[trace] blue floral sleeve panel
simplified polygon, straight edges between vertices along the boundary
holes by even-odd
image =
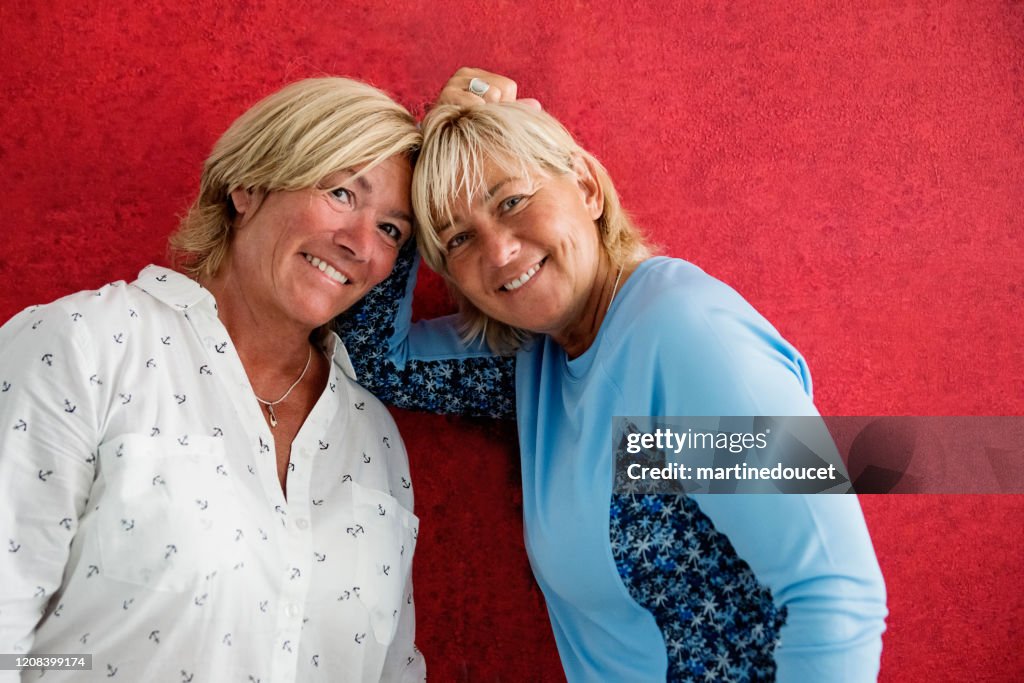
[[[495,356],[483,345],[468,347],[459,339],[454,316],[411,323],[413,294],[419,262],[414,241],[410,239],[400,252],[391,276],[375,288],[359,303],[336,320],[336,330],[344,342],[361,383],[383,401],[397,407],[444,414],[515,419],[515,358],[511,356]]]
[[[777,680],[776,658],[780,632],[786,622],[787,608],[774,603],[772,590],[761,584],[749,565],[739,557],[728,538],[718,531],[691,496],[672,494],[613,494],[610,509],[612,551],[618,573],[633,599],[650,611],[661,631],[666,649],[667,680],[676,682],[730,680],[750,683]]]

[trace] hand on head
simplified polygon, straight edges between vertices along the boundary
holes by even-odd
[[[473,106],[485,103],[508,102],[518,102],[541,108],[540,102],[532,98],[518,98],[518,86],[516,82],[504,76],[483,70],[469,67],[462,67],[455,72],[438,95],[436,105],[451,104],[465,106]]]

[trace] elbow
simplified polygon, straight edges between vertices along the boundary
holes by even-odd
[[[875,571],[855,576],[824,576],[795,587],[782,603],[786,609],[786,620],[781,632],[776,657],[780,682],[815,680],[849,683],[858,683],[877,680],[882,644],[881,638],[887,615],[885,583],[875,564]]]
[[[885,620],[888,614],[885,583],[877,564],[855,574],[819,576],[789,588],[780,600],[787,613],[782,645],[821,647],[839,647],[879,638],[885,627]]]

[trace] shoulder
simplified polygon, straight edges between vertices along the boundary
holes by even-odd
[[[731,287],[706,273],[695,265],[679,259],[660,257],[643,262],[628,282],[629,288],[620,302],[616,317],[635,332],[646,331],[648,335],[631,335],[631,338],[661,341],[674,345],[685,342],[689,348],[710,346],[733,346],[743,343],[757,343],[780,337],[774,327]]]
[[[0,328],[0,350],[19,358],[29,354],[54,354],[55,358],[66,358],[70,364],[68,368],[76,367],[88,358],[89,368],[102,369],[111,363],[117,363],[146,346],[136,342],[144,339],[148,331],[165,327],[181,317],[179,312],[140,287],[138,281],[129,284],[122,280],[109,283],[95,289],[78,291],[46,304],[31,306],[20,312]]]
[[[116,281],[93,290],[85,290],[70,294],[49,303],[30,306],[12,317],[0,330],[0,341],[5,343],[16,337],[34,333],[41,339],[66,342],[87,339],[91,330],[95,331],[97,327],[104,328],[117,318],[123,306],[119,306],[128,296],[129,285],[123,281]]]
[[[676,258],[658,257],[643,262],[630,280],[634,286],[627,308],[632,308],[635,316],[649,316],[673,312],[672,318],[693,321],[708,317],[713,312],[723,309],[751,317],[762,318],[733,288],[713,277],[694,264]]]
[[[10,397],[22,404],[24,410],[37,410],[55,400],[70,397],[80,406],[77,417],[89,414],[88,406],[96,407],[105,404],[113,384],[99,379],[112,377],[111,366],[118,358],[113,349],[125,347],[125,336],[113,321],[119,315],[116,311],[124,307],[111,303],[124,295],[125,282],[116,282],[94,290],[81,291],[46,304],[29,307],[15,316],[0,328],[0,377],[5,395],[11,389]]]
[[[670,379],[681,387],[687,387],[686,396],[700,392],[709,399],[721,395],[722,400],[706,401],[708,406],[722,404],[719,413],[726,414],[729,406],[739,405],[736,397],[757,398],[746,402],[766,406],[777,404],[763,399],[783,387],[801,402],[811,394],[810,374],[800,353],[735,290],[692,264],[678,259],[656,258],[643,263],[627,282],[629,288],[612,313],[612,347],[617,350],[614,361],[621,367],[632,367],[631,373],[653,373],[659,383]]]
[[[147,282],[155,282],[158,277],[178,285],[179,289],[189,286],[197,290],[202,290],[197,284],[180,274],[165,268],[150,265],[143,269],[136,280],[130,283],[124,280],[113,281],[93,289],[87,289],[66,295],[51,302],[30,306],[11,318],[11,323],[21,316],[36,315],[55,319],[65,315],[74,322],[85,320],[88,313],[90,320],[116,319],[119,314],[130,312],[129,306],[142,306],[160,304],[157,308],[172,310],[171,306],[152,294],[146,287]]]

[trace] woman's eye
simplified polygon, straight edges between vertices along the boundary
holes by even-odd
[[[353,197],[350,191],[344,188],[337,188],[329,191],[330,195],[341,204],[351,205]]]
[[[524,196],[520,195],[515,195],[506,199],[501,202],[501,208],[504,212],[510,210],[514,208],[524,200]]]
[[[450,252],[458,247],[464,243],[469,236],[465,233],[459,233],[450,238],[446,244],[446,250]]]
[[[398,227],[392,224],[386,223],[379,225],[380,229],[396,242],[401,241],[402,233]]]

